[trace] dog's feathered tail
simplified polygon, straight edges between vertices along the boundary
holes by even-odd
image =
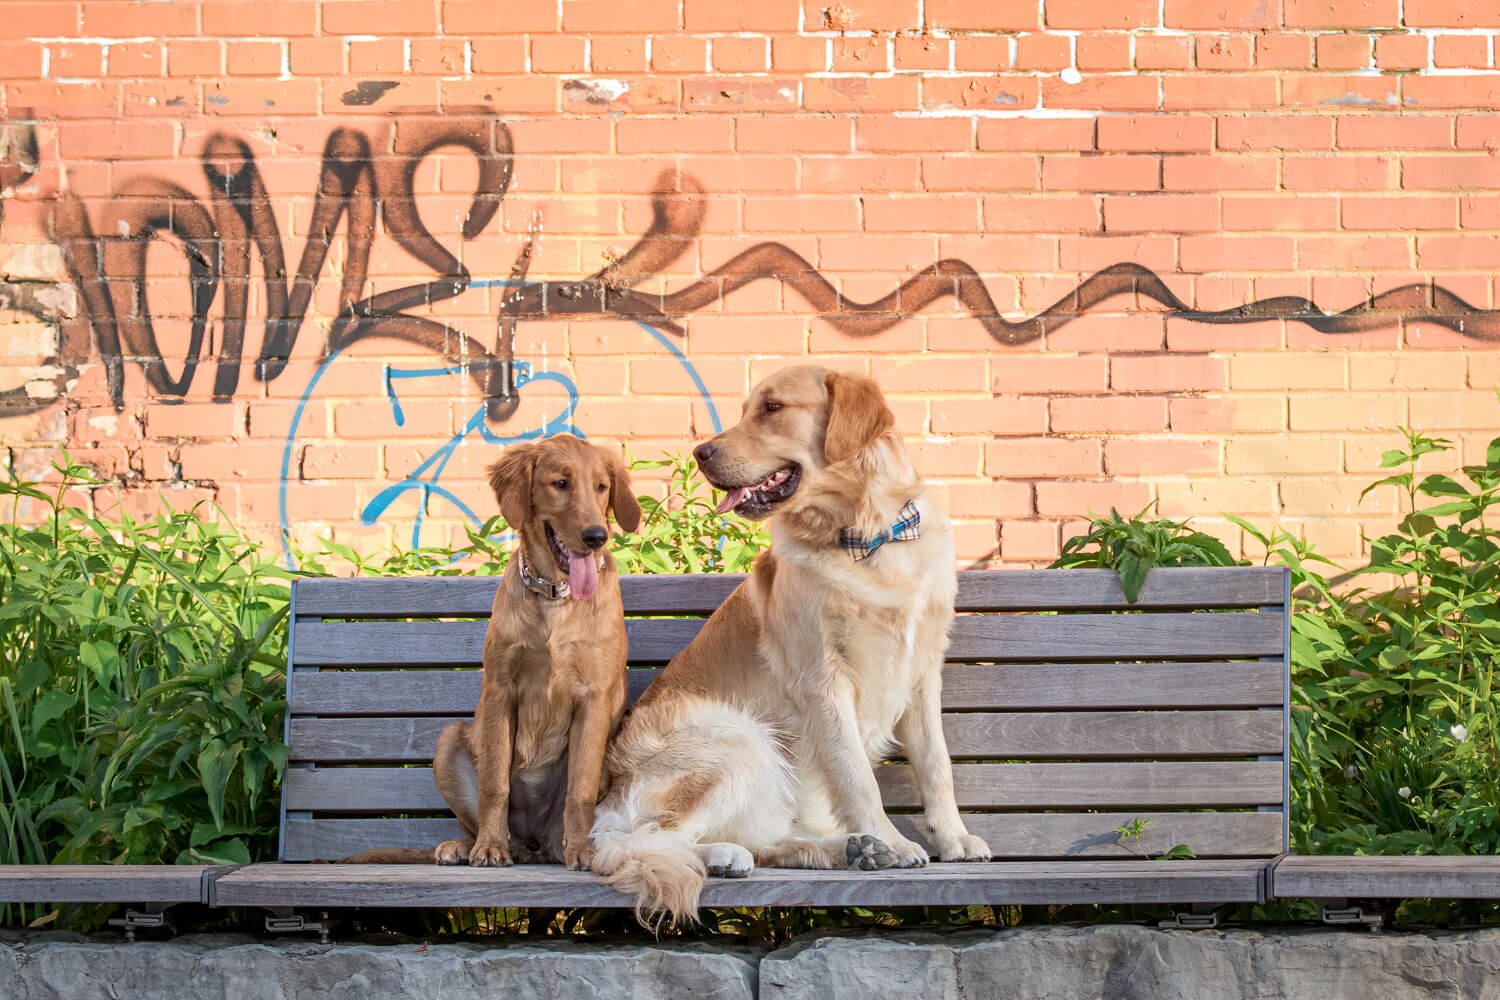
[[[435,848],[378,848],[364,851],[332,862],[338,864],[435,864]]]
[[[642,924],[654,928],[666,920],[682,924],[696,923],[699,899],[707,880],[706,869],[691,840],[681,832],[662,828],[652,822],[635,829],[614,828],[607,820],[595,827],[592,868],[614,889],[635,898],[635,915]]]

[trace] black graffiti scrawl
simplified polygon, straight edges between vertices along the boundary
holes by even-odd
[[[444,115],[402,118],[391,139],[387,124],[375,135],[346,125],[332,129],[325,143],[307,241],[292,272],[269,192],[248,143],[224,132],[211,135],[197,153],[208,192],[206,200],[167,178],[134,177],[114,192],[124,225],[119,233],[95,232],[79,199],[59,193],[52,204],[52,232],[78,290],[92,345],[67,337],[58,365],[60,393],[93,351],[99,354],[114,407],[124,408],[124,364],[138,364],[154,394],[181,398],[195,383],[211,318],[217,312],[223,333],[214,363],[213,396],[226,401],[239,388],[246,355],[252,264],[258,256],[266,313],[251,374],[264,383],[285,371],[335,240],[343,238],[346,259],[335,317],[323,346],[323,357],[357,342],[385,338],[418,346],[464,368],[488,401],[490,418],[502,419],[516,408],[511,366],[516,323],[594,317],[638,320],[680,336],[679,320],[756,281],[773,280],[794,291],[811,312],[850,336],[875,336],[935,302],[952,296],[1001,346],[1031,343],[1117,295],[1132,294],[1157,302],[1170,316],[1218,325],[1286,320],[1332,335],[1365,331],[1405,321],[1425,321],[1486,343],[1500,340],[1500,312],[1474,306],[1440,285],[1420,283],[1396,287],[1340,312],[1325,312],[1304,296],[1280,296],[1218,311],[1194,309],[1170,290],[1156,271],[1125,261],[1094,273],[1038,314],[1011,321],[1001,315],[978,272],[961,258],[938,259],[880,299],[863,303],[844,296],[813,264],[781,242],[757,243],[682,289],[660,294],[639,293],[637,286],[681,258],[701,229],[705,208],[700,187],[689,178],[676,190],[667,175],[653,194],[653,222],[629,252],[584,279],[526,282],[531,242],[519,254],[491,342],[409,310],[460,296],[471,286],[469,270],[422,223],[412,182],[422,161],[443,145],[467,149],[478,161],[478,180],[462,229],[462,240],[478,240],[496,217],[508,189],[515,153],[509,131],[497,114],[474,107]],[[146,273],[147,247],[165,234],[186,258],[193,313],[187,347],[169,367],[154,329]],[[430,280],[366,296],[378,218],[397,245],[434,273]],[[14,388],[0,393],[0,412],[25,412],[52,404]],[[37,168],[34,137],[25,175]]]

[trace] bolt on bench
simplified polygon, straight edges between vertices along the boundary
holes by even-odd
[[[1286,851],[1288,577],[1282,569],[1160,569],[1151,574],[1137,604],[1129,606],[1110,571],[963,572],[944,685],[945,725],[959,802],[971,831],[987,839],[996,861],[881,872],[759,870],[744,880],[710,880],[704,906],[759,906],[1166,903],[1203,908],[1265,900],[1268,865]],[[303,579],[294,584],[288,686],[289,767],[284,782],[281,863],[249,865],[208,879],[209,904],[268,908],[626,906],[631,902],[589,874],[546,865],[498,869],[314,864],[373,847],[428,847],[459,832],[433,784],[430,762],[437,736],[451,720],[470,716],[480,693],[480,650],[497,580],[451,577],[419,579]],[[632,699],[691,637],[740,580],[738,576],[627,576],[621,579],[629,629]],[[920,839],[920,803],[907,765],[895,763],[877,769],[885,802],[903,831]],[[1180,843],[1193,850],[1193,861],[1147,860]]]

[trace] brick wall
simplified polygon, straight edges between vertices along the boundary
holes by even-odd
[[[1500,264],[1500,7],[1457,0],[754,0],[500,2],[496,0],[10,0],[0,7],[0,394],[0,441],[16,468],[35,474],[61,445],[120,481],[96,501],[140,510],[210,499],[269,537],[327,534],[351,544],[449,540],[465,517],[494,511],[480,473],[506,438],[571,428],[653,458],[736,420],[740,396],[761,373],[798,358],[869,372],[881,379],[922,466],[957,519],[964,560],[1047,561],[1085,510],[1138,509],[1153,499],[1242,545],[1221,511],[1284,524],[1344,559],[1392,520],[1392,497],[1357,498],[1403,423],[1450,437],[1471,462],[1500,427],[1496,267]],[[521,377],[518,400],[500,399],[509,331]]]

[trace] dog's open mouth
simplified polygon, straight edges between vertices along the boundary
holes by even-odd
[[[801,468],[793,463],[780,469],[758,482],[743,486],[725,487],[726,493],[716,508],[716,513],[723,513],[730,510],[747,517],[761,516],[792,496],[800,484]]]
[[[550,550],[560,571],[567,575],[572,598],[576,600],[590,600],[595,593],[603,560],[603,554],[575,553],[565,545],[549,524],[544,524],[545,531]]]

